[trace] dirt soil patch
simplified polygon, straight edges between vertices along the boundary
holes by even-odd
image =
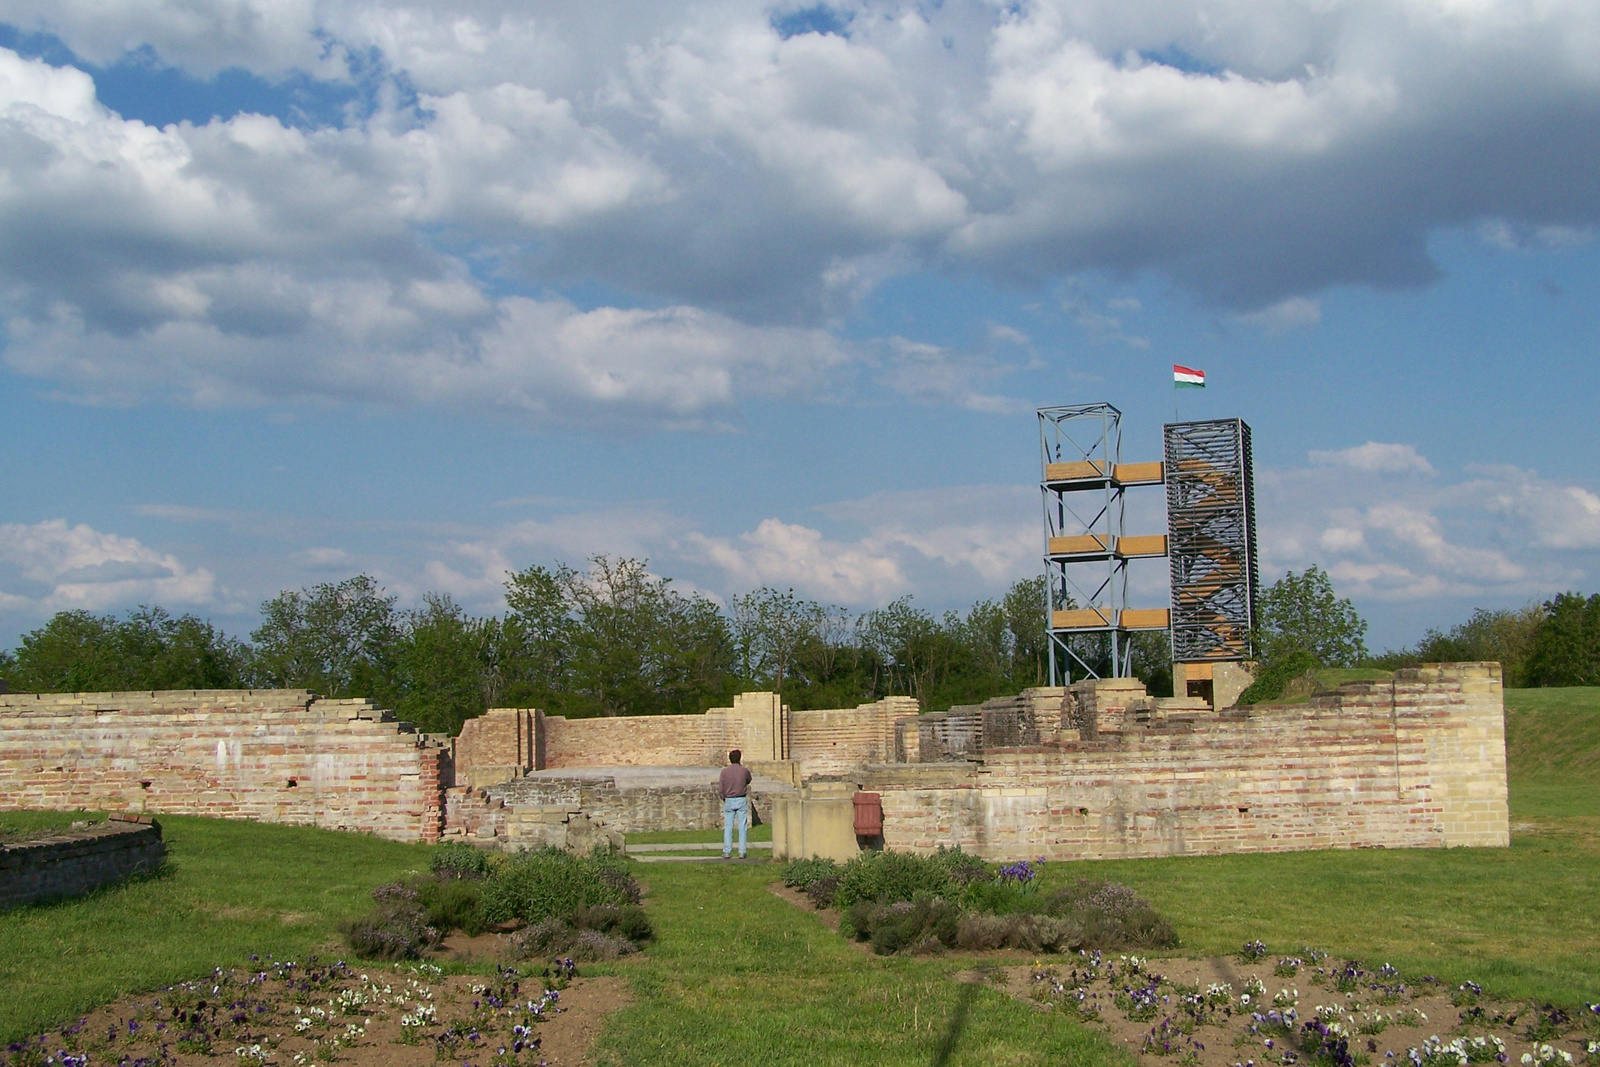
[[[421,1067],[439,1062],[495,1063],[509,1067],[581,1067],[608,1014],[630,1001],[626,981],[618,977],[582,977],[570,966],[501,968],[496,976],[446,975],[430,964],[354,966],[310,958],[303,963],[257,961],[255,970],[215,971],[211,976],[156,992],[121,999],[54,1031],[0,1051],[0,1067],[135,1065],[142,1067],[232,1067],[340,1065],[351,1067]]]
[[[982,972],[991,983],[1046,1010],[1067,1012],[1107,1032],[1145,1064],[1173,1063],[1203,1067],[1250,1067],[1269,1064],[1346,1065],[1418,1064],[1427,1067],[1473,1063],[1600,1064],[1600,1004],[1574,1016],[1545,1004],[1497,1002],[1484,997],[1472,982],[1453,989],[1430,977],[1403,978],[1392,968],[1304,957],[1250,961],[1222,956],[1199,960],[1108,957],[1090,952],[1022,967],[995,967]]]

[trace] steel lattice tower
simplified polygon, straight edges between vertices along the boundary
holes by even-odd
[[[1125,536],[1123,491],[1128,487],[1158,485],[1163,480],[1161,463],[1123,464],[1120,459],[1120,410],[1107,403],[1039,408],[1044,519],[1050,685],[1066,684],[1076,677],[1121,677],[1129,672],[1132,631],[1167,628],[1169,613],[1164,609],[1139,610],[1127,608],[1127,566],[1130,559],[1162,556],[1167,548],[1165,536]]]
[[[1168,552],[1171,580],[1171,643],[1175,664],[1250,659],[1259,585],[1257,565],[1251,430],[1240,418],[1168,424],[1164,428],[1164,455],[1169,537]]]

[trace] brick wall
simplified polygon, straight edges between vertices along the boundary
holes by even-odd
[[[160,826],[152,820],[122,821],[115,816],[109,821],[0,848],[0,910],[39,900],[78,896],[122,880],[136,873],[156,871],[164,861],[166,853]]]
[[[914,718],[919,708],[917,701],[909,697],[891,697],[851,709],[790,711],[788,757],[798,762],[803,776],[837,775],[846,773],[867,763],[892,762],[897,759],[896,722]]]
[[[1118,732],[1100,731],[1101,740],[987,752],[980,763],[870,767],[859,775],[862,787],[883,794],[886,845],[923,851],[954,843],[989,858],[1103,858],[1349,847],[1505,846],[1509,843],[1503,717],[1498,664],[1456,664],[1400,672],[1394,682],[1354,683],[1302,706],[1260,707],[1238,714],[1168,718],[1143,727],[1126,720],[1117,704]]]
[[[206,815],[372,832],[389,839],[412,841],[437,839],[443,818],[441,790],[451,782],[450,755],[362,700],[318,700],[304,690],[240,690],[78,694],[0,695],[0,807],[101,810]]]

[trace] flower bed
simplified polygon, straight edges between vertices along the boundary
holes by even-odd
[[[436,965],[420,964],[397,968],[360,968],[310,957],[303,962],[256,960],[251,970],[216,970],[208,977],[119,1002],[48,1034],[13,1044],[0,1054],[0,1067],[194,1067],[199,1064],[276,1065],[287,1067],[344,1062],[354,1066],[454,1062],[512,1067],[543,1064],[541,1028],[562,1009],[562,995],[577,972],[570,959],[539,970],[500,968],[495,976],[444,976]]]
[[[1233,959],[1181,960],[1080,952],[1068,962],[995,971],[993,977],[1016,995],[1105,1029],[1146,1062],[1170,1062],[1191,1067],[1264,1067],[1269,1064],[1308,1067],[1449,1067],[1477,1063],[1545,1065],[1600,1065],[1600,1005],[1591,1005],[1577,1017],[1547,1004],[1492,1002],[1474,982],[1453,988],[1430,977],[1405,978],[1387,963],[1376,967],[1354,960],[1335,961],[1314,948],[1275,958],[1260,942],[1250,942]]]

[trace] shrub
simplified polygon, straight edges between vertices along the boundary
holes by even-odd
[[[604,934],[617,936],[636,943],[653,938],[653,927],[643,909],[637,906],[596,905],[577,909],[572,918],[572,924],[579,929],[593,930]]]
[[[942,865],[955,885],[964,887],[971,884],[993,881],[994,875],[989,865],[977,857],[964,852],[959,846],[948,847],[940,845],[932,858],[937,863]]]
[[[393,960],[416,957],[439,941],[441,931],[427,922],[427,910],[420,902],[415,889],[403,883],[390,883],[375,888],[371,894],[379,907],[368,915],[342,924],[341,928],[352,951],[360,956]]]
[[[1043,911],[1041,897],[1029,887],[1012,880],[993,880],[986,882],[974,882],[966,886],[959,898],[964,909],[979,913],[1006,915],[1014,913]]]
[[[840,880],[839,875],[835,874],[820,878],[806,886],[805,892],[814,907],[820,910],[831,907],[834,902]]]
[[[411,884],[421,905],[426,908],[428,924],[442,931],[460,929],[471,937],[481,933],[486,927],[481,908],[482,887],[480,882],[462,880],[456,875],[440,873],[434,876],[415,879]]]
[[[548,918],[518,930],[506,938],[508,953],[512,959],[547,958],[560,955],[569,947],[576,936],[576,932],[569,923],[559,918]]]
[[[1081,879],[1074,884],[1063,888],[1043,898],[1042,912],[1079,923],[1083,929],[1080,947],[1090,949],[1145,948],[1169,948],[1178,946],[1178,938],[1171,925],[1159,916],[1149,903],[1128,887],[1116,882]]]
[[[1017,913],[1001,915],[968,913],[961,918],[956,935],[956,944],[963,949],[982,950],[1006,948],[1037,952],[1065,952],[1077,947],[1082,943],[1083,927],[1072,919],[1029,913]]]
[[[578,858],[554,847],[516,854],[506,869],[486,880],[482,898],[482,915],[487,922],[496,923],[519,919],[532,923],[551,917],[569,917],[580,908],[600,904],[622,905],[630,902],[628,892],[602,879],[601,872],[606,866],[591,859]]]
[[[436,847],[431,860],[431,869],[435,874],[452,878],[484,878],[489,872],[489,861],[486,853],[464,842],[449,842]]]
[[[833,860],[814,856],[808,859],[794,859],[785,864],[782,875],[784,884],[791,888],[805,890],[820,879],[838,875],[838,864]]]
[[[636,946],[631,942],[623,938],[604,934],[594,930],[584,930],[579,932],[568,949],[563,954],[579,962],[590,962],[610,960],[637,951]]]
[[[960,917],[958,907],[938,897],[918,896],[915,900],[880,904],[860,900],[851,906],[847,917],[857,939],[870,941],[876,954],[885,955],[904,951],[914,954],[935,952],[955,945]]]
[[[833,903],[842,908],[847,908],[859,901],[887,904],[911,900],[920,895],[945,898],[954,896],[956,887],[945,861],[939,857],[885,850],[864,853],[845,864],[840,873]]]
[[[638,951],[636,944],[625,936],[597,929],[576,928],[562,919],[550,918],[517,931],[507,937],[508,954],[514,959],[533,959],[565,956],[579,962],[610,960]]]

